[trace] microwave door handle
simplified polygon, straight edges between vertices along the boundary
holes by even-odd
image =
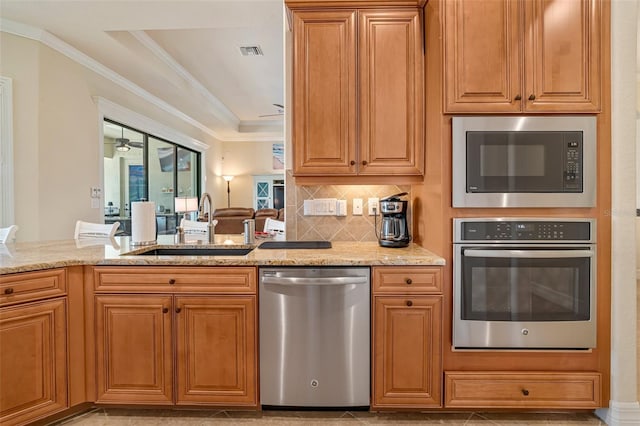
[[[464,256],[469,257],[505,258],[575,258],[592,257],[595,255],[594,251],[588,250],[493,250],[471,249],[464,249]]]

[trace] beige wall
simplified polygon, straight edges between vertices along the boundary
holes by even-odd
[[[284,179],[284,170],[274,170],[273,165],[272,146],[274,142],[223,142],[219,160],[220,166],[220,175],[233,175],[234,179],[230,183],[230,201],[231,207],[253,207],[253,175],[262,175],[282,174]],[[216,176],[214,187],[214,203],[216,207],[227,207],[227,185],[221,176]]]
[[[220,157],[220,142],[199,130],[176,118],[39,42],[0,32],[0,75],[13,79],[15,217],[20,229],[17,235],[18,241],[64,239],[72,236],[76,219],[99,222],[102,218],[102,208],[91,208],[90,186],[102,186],[99,128],[100,127],[98,107],[94,100],[98,95],[212,147],[205,154],[206,186],[202,189],[213,193],[217,170],[216,159]]]

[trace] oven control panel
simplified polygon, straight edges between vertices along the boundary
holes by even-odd
[[[592,240],[591,221],[554,221],[516,220],[491,220],[489,221],[461,221],[461,241],[494,241],[498,240],[507,241],[582,241],[587,242]]]

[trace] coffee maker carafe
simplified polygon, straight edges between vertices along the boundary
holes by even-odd
[[[379,238],[379,245],[385,247],[407,247],[411,238],[409,232],[407,218],[407,213],[408,201],[399,198],[408,195],[404,192],[386,197],[380,200],[380,210],[382,217]]]

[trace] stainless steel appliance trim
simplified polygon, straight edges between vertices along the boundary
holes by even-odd
[[[470,257],[512,258],[566,258],[589,257],[594,257],[595,253],[594,251],[586,250],[516,250],[492,250],[464,249],[464,255]]]
[[[595,116],[567,116],[545,117],[521,116],[501,116],[479,117],[457,116],[452,118],[452,182],[453,194],[452,203],[454,207],[595,207],[596,193],[596,149],[597,133]],[[583,193],[466,193],[466,135],[466,131],[583,131]]]
[[[369,281],[368,277],[340,277],[318,278],[287,277],[277,277],[263,276],[262,281],[263,284],[272,285],[337,285],[363,284],[367,284]]]

